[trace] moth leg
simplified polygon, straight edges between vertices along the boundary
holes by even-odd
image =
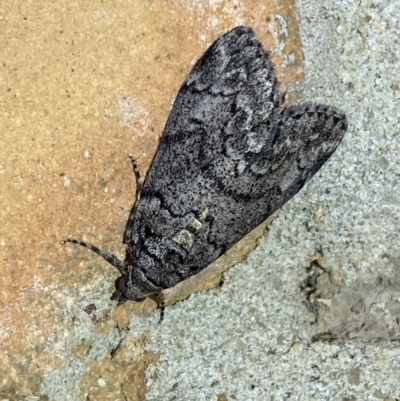
[[[95,246],[82,241],[77,240],[73,239],[68,239],[61,241],[61,244],[64,244],[68,242],[71,243],[77,244],[87,248],[97,254],[104,258],[105,260],[118,269],[121,273],[125,274],[125,268],[124,263],[120,260],[113,254],[109,252],[103,251]]]
[[[144,179],[142,178],[141,177],[139,168],[137,164],[136,160],[132,154],[130,154],[128,155],[131,161],[134,173],[136,180],[136,185],[137,183],[136,190],[136,204],[138,203],[140,196],[141,191],[143,186]]]
[[[136,160],[133,155],[129,154],[129,157],[131,161],[134,173],[136,180],[136,200],[133,207],[126,225],[124,234],[123,241],[126,244],[130,243],[132,235],[133,225],[133,221],[135,217],[136,209],[140,198],[140,194],[142,189],[144,180],[141,176]]]
[[[164,318],[165,304],[165,299],[163,294],[160,290],[160,292],[156,292],[152,294],[160,304],[160,318],[158,322],[159,323],[161,323],[162,322]]]

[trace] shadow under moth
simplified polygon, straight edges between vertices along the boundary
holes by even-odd
[[[123,274],[116,282],[117,289],[110,298],[121,304],[129,300],[142,301],[151,295],[160,302],[162,321],[165,305],[162,291],[200,272],[295,195],[329,158],[339,144],[347,128],[347,121],[344,113],[331,106],[312,104],[295,105],[282,109],[274,69],[268,52],[264,50],[251,28],[239,26],[217,39],[196,63],[181,88],[174,103],[151,166],[142,185],[136,163],[132,160],[138,183],[138,196],[127,223],[123,239],[126,246],[126,256],[124,261],[119,260],[116,256],[84,242],[72,239],[63,241],[82,245],[101,256]]]

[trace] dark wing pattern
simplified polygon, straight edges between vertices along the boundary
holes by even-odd
[[[336,108],[320,105],[293,106],[280,113],[276,77],[268,55],[249,27],[237,27],[217,40],[195,65],[179,92],[166,125],[156,154],[142,189],[139,202],[133,210],[125,230],[124,241],[128,246],[126,266],[135,264],[148,280],[157,287],[168,288],[199,272],[221,255],[298,192],[332,154],[340,142],[347,128],[346,116]]]

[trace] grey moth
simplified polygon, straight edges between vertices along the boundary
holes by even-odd
[[[161,305],[161,321],[164,313],[163,290],[172,287],[203,270],[295,195],[329,158],[341,141],[347,128],[346,115],[335,107],[310,103],[282,108],[274,68],[270,60],[270,54],[264,49],[251,28],[240,25],[217,39],[196,63],[177,95],[150,168],[140,190],[128,220],[123,238],[126,248],[125,260],[121,261],[114,255],[82,241],[68,239],[64,241],[82,245],[101,256],[121,272],[112,298],[121,304],[128,300],[142,301],[149,296],[155,297]],[[135,173],[138,179],[138,170],[133,159]]]

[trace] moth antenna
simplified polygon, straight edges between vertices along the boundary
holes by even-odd
[[[67,239],[60,242],[64,244],[68,242],[71,243],[77,244],[87,248],[102,257],[113,266],[117,268],[122,274],[125,274],[126,269],[124,263],[120,260],[113,254],[109,252],[103,251],[95,246],[85,242],[73,239]]]

